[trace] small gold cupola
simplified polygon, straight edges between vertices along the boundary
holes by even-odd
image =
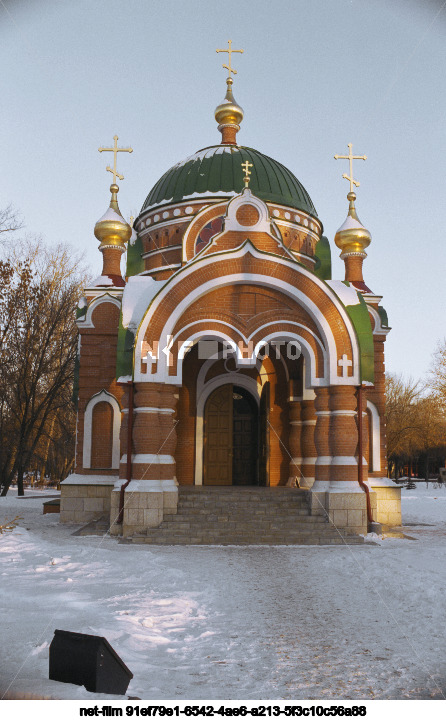
[[[107,285],[106,280],[111,280],[114,286],[121,287],[125,284],[121,274],[120,266],[122,253],[126,251],[126,246],[132,234],[132,229],[122,216],[118,205],[117,196],[119,188],[116,182],[116,178],[123,180],[124,176],[118,173],[116,168],[118,152],[133,152],[132,148],[117,148],[118,135],[114,135],[114,146],[110,148],[100,147],[98,152],[109,151],[114,153],[113,169],[109,165],[105,169],[113,174],[113,182],[110,186],[111,198],[109,207],[106,212],[96,223],[94,229],[94,234],[100,242],[99,249],[103,255],[103,266],[101,278]]]
[[[107,247],[112,247],[125,251],[125,245],[129,240],[132,231],[130,226],[121,215],[117,200],[117,195],[119,188],[117,184],[113,183],[110,187],[111,197],[110,205],[105,214],[95,223],[94,233],[96,237],[100,242],[99,250],[102,250]]]
[[[347,196],[349,203],[349,207],[347,218],[337,231],[334,239],[337,246],[341,251],[340,258],[345,262],[345,280],[354,283],[364,283],[362,268],[364,259],[368,256],[365,250],[369,245],[371,241],[371,235],[367,229],[362,225],[357,215],[355,206],[356,194],[354,191],[354,186],[359,187],[360,183],[353,178],[353,174],[352,163],[353,159],[359,159],[366,160],[368,156],[354,156],[352,153],[352,144],[348,143],[349,155],[334,155],[335,159],[348,159],[350,163],[350,176],[344,173],[342,177],[346,179],[350,182],[350,190]]]
[[[234,98],[232,91],[233,80],[231,74],[237,74],[237,72],[231,65],[231,57],[232,53],[243,53],[243,50],[236,50],[232,49],[232,41],[228,40],[228,49],[217,49],[216,53],[224,52],[228,53],[228,64],[223,64],[223,68],[227,69],[229,74],[226,81],[227,85],[227,90],[224,101],[218,105],[215,111],[215,118],[218,123],[218,129],[222,135],[222,144],[236,144],[236,134],[240,129],[240,125],[244,115],[243,110],[237,103]]]

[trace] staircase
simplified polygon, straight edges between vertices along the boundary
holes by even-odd
[[[236,487],[232,486],[210,487],[179,487],[178,514],[166,515],[160,526],[135,535],[123,542],[169,545],[294,545],[356,544],[365,542],[363,537],[342,534],[323,516],[310,516],[308,491],[286,487],[267,488],[263,487]]]

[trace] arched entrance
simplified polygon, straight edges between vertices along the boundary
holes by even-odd
[[[258,432],[258,406],[252,395],[244,388],[230,384],[225,384],[214,390],[206,401],[204,419],[203,453],[204,457],[203,478],[205,485],[258,485]]]

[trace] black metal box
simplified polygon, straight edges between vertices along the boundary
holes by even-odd
[[[49,663],[49,678],[52,680],[84,686],[88,691],[107,694],[124,695],[133,675],[104,637],[59,630],[55,630],[55,634],[50,646]]]

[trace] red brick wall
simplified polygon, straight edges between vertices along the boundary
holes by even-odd
[[[109,391],[121,404],[122,394],[122,388],[116,382],[116,354],[119,317],[119,308],[112,303],[106,302],[101,304],[93,311],[92,318],[95,328],[91,329],[81,329],[81,350],[79,376],[79,389],[77,439],[76,473],[95,474],[95,469],[83,469],[83,452],[84,418],[85,409],[89,400],[102,390]],[[104,471],[104,475],[115,475],[118,471],[110,469],[111,461],[108,469]]]

